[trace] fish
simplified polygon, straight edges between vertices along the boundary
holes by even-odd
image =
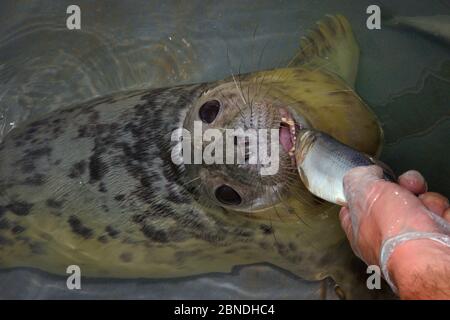
[[[298,172],[302,181],[306,187],[311,193],[320,198],[329,202],[343,206],[347,205],[343,184],[343,180],[346,173],[355,167],[375,165],[382,167],[385,180],[395,182],[396,178],[395,174],[391,168],[376,158],[340,142],[331,136],[318,130],[304,129],[299,131],[296,141],[294,154]]]

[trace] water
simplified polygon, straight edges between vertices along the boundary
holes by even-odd
[[[82,11],[82,30],[69,32],[65,27],[66,9],[73,1],[44,1],[22,2],[10,0],[0,3],[0,137],[31,117],[92,98],[125,89],[156,87],[221,79],[235,73],[285,66],[297,51],[299,38],[325,14],[341,13],[350,20],[362,52],[356,90],[381,119],[385,135],[385,147],[381,158],[398,172],[412,168],[423,171],[431,189],[450,196],[448,156],[450,125],[450,54],[450,48],[430,38],[413,32],[385,27],[380,30],[369,30],[365,27],[366,9],[373,2],[364,0],[322,1],[133,1],[133,5],[123,1],[76,1]],[[211,275],[171,281],[127,280],[87,280],[84,291],[68,292],[65,288],[65,279],[26,269],[2,271],[0,275],[0,297],[41,298],[88,298],[111,297],[147,298],[170,297],[179,298],[180,289],[190,293],[190,297],[205,298],[204,292],[216,292],[211,298],[319,298],[322,284],[305,281],[270,266],[252,266],[237,269],[230,275]],[[376,1],[384,10],[404,16],[450,14],[450,3],[446,1],[386,1]],[[337,298],[332,294],[327,298]]]

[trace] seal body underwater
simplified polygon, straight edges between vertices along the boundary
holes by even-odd
[[[302,41],[302,48],[289,67],[243,75],[216,82],[120,93],[56,111],[13,130],[0,145],[0,267],[7,268],[25,266],[63,275],[68,265],[79,265],[83,275],[91,277],[150,278],[168,278],[195,275],[211,272],[229,272],[234,265],[270,263],[306,279],[317,280],[330,276],[334,278],[348,297],[364,297],[374,294],[366,289],[365,273],[348,246],[339,224],[336,206],[317,200],[302,185],[290,156],[282,119],[289,117],[299,125],[318,129],[359,150],[374,155],[380,150],[382,132],[374,115],[352,89],[356,75],[359,51],[347,20],[341,16],[329,16]],[[273,128],[280,131],[280,163],[278,172],[270,176],[260,176],[257,165],[197,164],[175,164],[172,158],[171,134],[178,128],[192,129],[193,121],[202,121],[202,131],[211,128]]]

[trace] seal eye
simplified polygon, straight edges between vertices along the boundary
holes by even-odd
[[[219,187],[218,187],[215,192],[215,196],[217,200],[226,205],[238,205],[240,204],[242,200],[240,196],[234,189],[227,185],[223,185]]]
[[[215,100],[211,100],[206,102],[200,107],[199,112],[199,116],[201,120],[205,123],[211,123],[214,121],[218,114],[220,109],[220,105],[219,101]]]

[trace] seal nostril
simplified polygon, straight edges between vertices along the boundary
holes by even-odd
[[[199,116],[201,120],[205,123],[211,123],[214,121],[218,114],[220,109],[220,102],[216,100],[211,100],[206,102],[200,107],[199,112]]]
[[[240,196],[234,189],[227,185],[222,185],[216,189],[215,194],[216,199],[220,202],[226,205],[239,205],[242,201],[241,197]]]

